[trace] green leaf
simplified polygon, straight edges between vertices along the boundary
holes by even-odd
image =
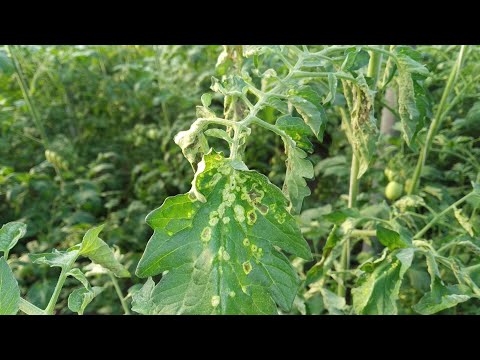
[[[334,103],[336,95],[337,83],[338,81],[334,73],[328,73],[328,80],[329,92],[327,96],[323,102],[323,104],[325,104],[329,102],[332,104]]]
[[[398,105],[404,139],[409,146],[411,146],[419,130],[423,127],[428,105],[423,87],[413,77],[416,75],[422,77],[426,77],[429,73],[426,67],[416,61],[411,57],[414,51],[413,49],[407,49],[403,47],[396,47],[398,72],[397,78],[398,90]]]
[[[153,297],[155,287],[155,283],[150,276],[144,285],[137,291],[133,293],[132,298],[132,310],[140,314],[147,315],[155,314],[156,306],[154,302]]]
[[[2,73],[5,75],[11,75],[14,71],[14,67],[11,60],[10,59],[5,51],[6,50],[0,49],[0,73]]]
[[[347,208],[343,209],[337,210],[323,216],[325,219],[337,225],[341,225],[346,219],[351,218],[356,218],[360,217],[360,214],[357,209],[351,208]]]
[[[284,184],[282,190],[290,201],[293,209],[296,214],[300,213],[303,201],[303,199],[311,194],[311,192],[304,178],[312,179],[314,175],[313,165],[307,158],[306,160],[307,155],[304,151],[296,147],[291,147],[287,142],[285,145],[287,154],[286,165],[286,172]]]
[[[205,197],[206,202],[200,202],[190,193],[167,198],[161,207],[150,213],[145,220],[155,230],[138,265],[136,273],[139,277],[149,277],[168,271],[155,287],[150,297],[152,306],[142,310],[152,313],[175,314],[276,314],[275,302],[284,310],[290,309],[298,289],[299,283],[296,273],[289,261],[278,249],[282,249],[296,256],[311,260],[310,248],[302,237],[295,220],[286,210],[287,200],[279,189],[272,184],[265,176],[254,171],[237,170],[220,154],[213,152],[205,156],[196,175],[195,186]]]
[[[417,304],[412,307],[417,312],[424,315],[430,315],[455,306],[460,303],[467,301],[471,298],[469,289],[465,286],[458,285],[448,286],[444,286],[439,278],[436,277],[432,286],[432,290],[424,295]]]
[[[373,95],[367,84],[363,75],[359,75],[355,83],[350,81],[343,81],[344,86],[351,95],[352,99],[350,119],[343,118],[342,125],[345,130],[348,140],[352,147],[353,151],[359,162],[359,167],[358,178],[360,178],[367,170],[375,152],[375,147],[378,136],[378,129],[376,125],[376,120],[374,116]]]
[[[10,222],[3,225],[0,231],[0,251],[7,252],[15,246],[20,238],[21,238],[25,235],[27,227],[25,223],[19,222]]]
[[[360,47],[353,47],[345,50],[345,59],[341,66],[341,70],[348,71],[355,71],[367,65],[369,61],[370,57],[368,53]]]
[[[359,281],[359,285],[352,290],[354,311],[358,314],[367,314],[372,315],[377,314],[392,315],[397,314],[397,307],[396,302],[398,298],[400,288],[405,272],[411,265],[414,253],[414,248],[405,248],[407,249],[396,250],[390,254],[387,258],[378,265],[372,273],[365,273]]]
[[[13,274],[4,257],[0,257],[0,315],[14,315],[18,312],[19,308],[20,296],[20,290],[17,282]]]
[[[272,107],[277,110],[281,113],[284,114],[288,114],[288,104],[283,100],[277,97],[273,96],[269,96],[266,101],[266,104],[271,107]]]
[[[102,225],[89,229],[84,236],[80,247],[79,254],[87,257],[94,262],[111,271],[116,277],[130,277],[130,274],[126,268],[116,259],[114,254],[110,247],[101,239],[98,236],[105,225]]]
[[[78,280],[85,288],[88,288],[89,287],[89,283],[85,275],[81,270],[77,268],[74,268],[67,272],[68,277],[69,276],[71,276]]]
[[[211,104],[212,98],[212,94],[210,93],[206,93],[202,95],[201,98],[202,105],[206,108],[208,108]]]
[[[467,233],[472,237],[474,236],[473,227],[468,217],[467,217],[462,213],[461,209],[457,209],[455,206],[454,211],[454,215],[458,222]]]
[[[53,252],[49,253],[29,254],[30,259],[36,264],[43,264],[48,265],[51,267],[59,267],[63,269],[70,267],[75,261],[79,254],[78,250],[59,251],[53,248]]]
[[[327,122],[327,117],[324,109],[321,103],[321,99],[318,93],[309,86],[303,86],[298,89],[291,92],[294,93],[289,98],[289,100],[304,120],[306,124],[310,127],[314,135],[321,141],[323,140],[323,134],[325,130]]]
[[[245,95],[248,89],[248,84],[240,76],[234,75],[230,75],[225,79],[221,81],[213,77],[212,82],[211,89],[216,92],[220,93],[225,96],[240,96]]]
[[[91,288],[84,288],[86,287],[79,288],[75,290],[69,295],[68,300],[68,307],[72,312],[76,312],[80,315],[83,315],[85,309],[97,295],[99,295],[105,289],[102,287],[97,287],[95,286]]]
[[[308,137],[311,133],[310,129],[301,118],[288,115],[285,115],[278,118],[275,124],[278,128],[282,130],[295,141],[297,147],[310,153],[313,152],[313,146]]]
[[[397,232],[383,227],[377,224],[376,233],[377,237],[380,243],[385,246],[392,251],[396,249],[406,248],[412,246],[411,239],[402,236]]]
[[[346,308],[346,301],[344,297],[341,297],[327,289],[322,287],[320,291],[321,292],[324,305],[329,314],[334,315],[343,315]]]
[[[233,139],[229,136],[225,130],[219,129],[209,129],[205,131],[204,134],[211,137],[215,137],[226,141],[226,142],[230,144],[233,143]]]

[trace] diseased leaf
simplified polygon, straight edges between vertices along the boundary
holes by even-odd
[[[377,314],[392,315],[397,314],[397,307],[396,302],[398,298],[400,288],[405,272],[411,265],[414,253],[414,248],[405,248],[407,249],[396,250],[377,266],[372,273],[367,273],[362,276],[357,287],[352,290],[354,311],[358,314],[367,314],[372,315]]]
[[[454,215],[458,222],[467,233],[472,237],[474,236],[473,227],[468,218],[462,213],[461,209],[455,208],[454,209]]]
[[[6,253],[15,246],[20,238],[21,238],[25,235],[27,227],[23,222],[11,222],[4,224],[0,230],[0,251]]]
[[[4,257],[0,257],[0,315],[16,315],[19,309],[20,295],[20,290],[17,282],[13,274]]]
[[[275,125],[282,130],[295,141],[297,147],[310,153],[313,151],[313,146],[308,137],[311,133],[310,129],[301,118],[295,117],[289,115],[285,115],[278,118]]]
[[[314,175],[313,164],[306,158],[307,154],[302,150],[296,147],[292,147],[287,144],[285,144],[287,154],[286,165],[286,172],[284,184],[282,189],[284,193],[291,202],[293,209],[296,214],[300,213],[303,202],[303,199],[311,194],[311,192],[304,178],[311,179]]]
[[[276,314],[275,302],[284,310],[290,309],[296,295],[299,283],[296,273],[286,256],[281,253],[278,248],[305,259],[311,259],[310,249],[301,235],[294,218],[286,211],[287,201],[281,191],[264,176],[254,171],[237,170],[220,154],[213,152],[204,156],[201,172],[196,175],[195,185],[205,198],[206,202],[200,202],[190,194],[179,195],[167,198],[162,206],[149,214],[146,221],[155,230],[138,265],[136,274],[141,277],[149,277],[167,271],[149,296],[151,282],[141,296],[150,300],[144,301],[137,296],[137,309],[143,313],[170,314]]]
[[[243,48],[243,56],[248,57],[255,55],[259,55],[264,54],[268,52],[280,52],[281,50],[280,46],[276,45],[244,45]]]
[[[310,127],[314,135],[321,141],[323,140],[323,134],[325,130],[327,122],[327,117],[324,109],[321,103],[321,99],[318,93],[309,86],[303,86],[298,89],[292,91],[292,95],[289,96],[289,100],[304,120],[306,124]]]
[[[87,257],[94,262],[111,271],[116,277],[128,277],[131,275],[126,268],[116,259],[114,254],[110,247],[101,239],[98,236],[105,225],[101,225],[90,229],[84,236],[79,250],[79,254]]]
[[[350,144],[355,155],[359,161],[359,166],[358,179],[366,172],[375,151],[375,147],[378,136],[378,129],[376,125],[376,120],[374,116],[373,97],[372,93],[367,84],[363,75],[359,75],[354,83],[350,81],[342,81],[343,85],[352,96],[352,100],[350,112],[350,119],[343,119],[342,124]]]
[[[411,146],[417,133],[423,126],[425,117],[428,111],[428,103],[423,88],[414,76],[426,77],[429,73],[426,67],[414,60],[411,56],[415,56],[415,50],[403,47],[396,47],[398,72],[397,78],[398,90],[398,103],[399,113],[401,120],[403,136],[407,144]]]
[[[398,249],[410,247],[412,244],[410,239],[402,236],[397,232],[383,227],[377,224],[376,233],[377,237],[380,243],[385,246],[391,251]]]
[[[200,121],[196,120],[191,126],[189,130],[179,132],[174,138],[174,142],[182,149],[182,152],[187,160],[189,161],[194,169],[201,160],[203,154],[207,152],[209,148],[208,146],[208,142],[204,135],[202,131],[203,127]]]

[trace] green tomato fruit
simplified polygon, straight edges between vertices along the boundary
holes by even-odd
[[[385,190],[385,195],[387,199],[392,200],[392,201],[397,199],[402,195],[403,191],[403,185],[395,181],[390,181],[386,187]]]

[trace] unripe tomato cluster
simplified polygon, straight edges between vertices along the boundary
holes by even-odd
[[[405,174],[396,172],[389,168],[386,168],[384,171],[385,176],[388,178],[389,182],[385,188],[385,194],[386,198],[392,201],[396,200],[402,196],[404,190],[403,179],[405,178]],[[408,192],[411,185],[411,180],[409,179],[405,181],[405,190]]]
[[[46,160],[59,169],[68,170],[68,162],[64,159],[57,153],[54,151],[50,150],[46,150],[45,153]]]

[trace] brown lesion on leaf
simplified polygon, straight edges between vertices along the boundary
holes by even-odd
[[[252,266],[250,262],[251,261],[245,261],[242,265],[244,273],[247,275],[252,271]]]
[[[266,205],[261,203],[259,203],[255,204],[255,205],[262,215],[266,215],[268,213],[269,209],[270,208]]]
[[[254,209],[252,209],[247,212],[247,222],[249,225],[253,225],[256,221],[257,219],[257,215]]]

